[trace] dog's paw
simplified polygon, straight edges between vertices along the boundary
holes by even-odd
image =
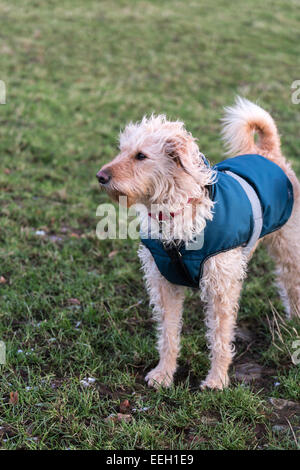
[[[173,380],[173,376],[166,371],[157,367],[155,368],[149,372],[145,378],[145,380],[149,386],[156,388],[158,388],[161,386],[165,387],[169,387],[172,384]]]
[[[201,383],[200,388],[203,390],[207,388],[210,389],[222,390],[228,386],[229,384],[229,380],[228,376],[227,376],[222,379],[218,377],[211,377],[209,376]]]

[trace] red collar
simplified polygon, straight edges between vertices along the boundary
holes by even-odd
[[[161,210],[158,214],[158,219],[160,221],[164,220],[168,220],[168,217],[165,216]],[[182,210],[175,212],[170,212],[170,214],[171,218],[175,218],[174,217],[182,212]],[[150,212],[147,214],[154,219],[156,219],[157,218],[156,215],[155,215]],[[193,198],[189,198],[187,202],[188,204],[192,202],[193,200]]]

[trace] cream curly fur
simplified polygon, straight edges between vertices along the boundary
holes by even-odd
[[[151,116],[136,124],[130,123],[120,136],[120,153],[113,161],[101,168],[112,176],[105,188],[115,200],[120,195],[128,195],[128,204],[143,203],[149,208],[153,204],[159,204],[162,211],[168,214],[172,211],[176,213],[171,222],[171,231],[165,232],[162,224],[163,239],[170,240],[179,238],[187,241],[204,228],[207,221],[213,217],[213,204],[209,197],[208,186],[214,182],[214,172],[204,164],[197,143],[181,122],[168,122],[165,116]],[[223,138],[230,154],[258,153],[278,164],[292,181],[294,192],[294,207],[290,219],[282,228],[263,239],[276,263],[276,274],[279,291],[288,314],[299,317],[300,299],[300,185],[290,165],[281,153],[279,136],[273,119],[265,110],[245,99],[237,98],[235,105],[226,109],[223,130]],[[222,389],[229,384],[228,371],[234,352],[233,340],[242,283],[246,275],[247,264],[254,250],[247,256],[240,247],[217,255],[206,261],[200,285],[200,295],[206,306],[205,317],[208,344],[210,351],[211,367],[201,387]],[[138,252],[144,272],[145,281],[153,310],[154,318],[158,325],[158,347],[160,358],[158,366],[147,374],[146,381],[153,386],[169,386],[172,382],[180,347],[180,337],[184,288],[170,283],[160,274],[151,254],[146,247],[141,245]],[[181,210],[187,205],[188,200],[192,200],[190,215],[185,221],[181,216]],[[148,157],[141,162],[134,158],[139,151]],[[257,144],[253,137],[257,131],[259,138]]]

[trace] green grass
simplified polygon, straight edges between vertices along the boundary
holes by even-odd
[[[31,0],[0,1],[1,28],[0,32],[1,78],[7,84],[7,105],[0,105],[0,248],[1,264],[0,273],[8,282],[0,285],[0,337],[7,345],[7,364],[1,367],[0,392],[0,447],[8,449],[296,449],[300,425],[299,412],[277,412],[268,400],[271,396],[300,403],[300,369],[290,361],[291,344],[300,332],[298,322],[288,322],[283,333],[286,346],[277,338],[274,345],[267,318],[272,322],[274,308],[282,315],[283,311],[273,284],[272,264],[262,249],[257,252],[251,263],[241,302],[239,326],[250,331],[251,342],[237,340],[237,355],[231,371],[232,385],[223,392],[200,391],[199,386],[208,369],[208,355],[205,343],[202,307],[195,292],[188,292],[185,310],[181,357],[174,387],[159,392],[146,388],[143,377],[157,361],[154,327],[136,255],[137,241],[99,241],[95,236],[97,206],[108,197],[99,191],[95,176],[98,169],[116,154],[116,140],[120,127],[153,111],[184,120],[189,130],[198,138],[201,149],[213,163],[222,159],[219,122],[223,106],[231,104],[236,93],[258,101],[272,113],[278,123],[285,153],[300,176],[300,107],[291,103],[291,83],[299,77],[299,1],[274,0],[238,2],[225,0],[181,1],[50,0],[44,3]],[[250,361],[262,366],[262,377],[249,385],[239,384],[235,378],[235,369]],[[129,422],[104,421],[110,414],[117,413],[123,399],[129,399],[132,418]],[[92,376],[97,380],[86,389],[79,381]],[[10,391],[19,393],[19,403],[9,404]],[[36,235],[36,230],[44,230],[47,235],[42,237]],[[79,299],[80,306],[69,302],[71,298]],[[274,425],[283,425],[281,432],[274,431]]]

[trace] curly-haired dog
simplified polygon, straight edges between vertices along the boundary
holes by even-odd
[[[162,238],[153,246],[144,240],[139,249],[139,254],[145,274],[145,279],[158,328],[159,363],[146,377],[147,384],[169,386],[172,382],[180,346],[180,335],[185,284],[193,286],[198,282],[202,299],[206,305],[205,319],[208,330],[207,337],[210,350],[211,367],[201,387],[223,389],[228,383],[228,369],[234,353],[234,332],[242,283],[246,275],[247,263],[261,239],[265,243],[276,264],[276,273],[279,292],[288,315],[299,317],[300,297],[300,185],[291,166],[282,154],[280,148],[280,141],[275,123],[266,111],[245,99],[238,98],[234,107],[227,108],[224,120],[223,137],[230,154],[242,156],[227,160],[214,167],[210,167],[194,139],[181,122],[170,122],[163,116],[144,117],[140,123],[128,125],[120,136],[120,151],[117,157],[98,172],[97,176],[101,185],[115,201],[120,195],[128,197],[128,206],[137,203],[145,205],[150,216],[158,221]],[[199,248],[191,255],[185,251],[185,244],[193,241],[198,233],[203,233],[206,237],[203,248]],[[234,232],[232,241],[227,241],[228,227]],[[170,221],[168,232],[164,228],[165,215]],[[186,217],[181,216],[187,206],[191,208]],[[209,244],[212,238],[219,245],[213,248]],[[241,222],[249,228],[240,230]],[[233,219],[240,231],[234,230]],[[239,213],[231,214],[239,205]],[[224,212],[227,219],[222,227]],[[259,139],[253,139],[256,131]]]

